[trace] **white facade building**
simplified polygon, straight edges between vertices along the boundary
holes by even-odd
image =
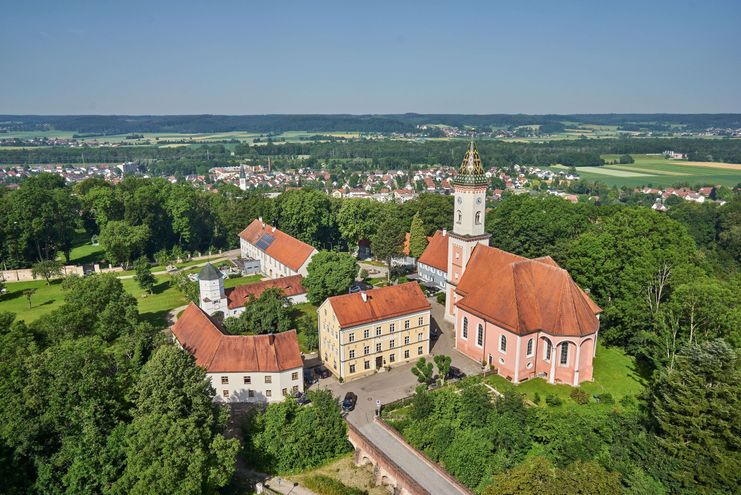
[[[216,394],[213,401],[226,402],[268,403],[282,401],[285,396],[303,392],[303,363],[295,330],[267,335],[224,335],[203,310],[191,302],[171,329],[175,341],[180,347],[194,356],[197,365],[205,369]]]
[[[311,246],[286,234],[278,229],[263,222],[262,217],[253,221],[245,230],[240,233],[240,249],[242,258],[252,258],[260,261],[261,272],[268,277],[273,278],[285,277],[293,275],[308,275],[307,267],[311,259],[318,251]]]

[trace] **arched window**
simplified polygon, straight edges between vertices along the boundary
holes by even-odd
[[[505,352],[506,354],[507,346],[507,340],[505,335],[501,335],[500,337],[500,341],[499,348],[500,352]]]
[[[545,343],[546,344],[544,348],[544,360],[549,362],[551,358],[552,346],[551,342],[548,340],[546,340]]]
[[[462,337],[463,339],[467,339],[468,337],[468,321],[467,317],[463,317],[462,332]]]
[[[560,363],[562,365],[566,365],[568,362],[568,344],[569,343],[565,342],[561,344]]]
[[[480,225],[481,223],[481,213],[479,210],[475,215],[475,224]]]
[[[456,215],[456,219],[457,223],[461,223],[462,221],[462,214],[461,210],[457,210]]]
[[[533,346],[534,342],[533,338],[528,339],[526,356],[530,357],[531,356],[533,355]]]
[[[477,328],[477,344],[479,347],[483,346],[483,327],[480,323]]]

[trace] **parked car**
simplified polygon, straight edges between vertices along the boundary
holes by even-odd
[[[320,366],[316,367],[314,370],[315,375],[321,378],[328,378],[331,376],[331,372],[325,367],[320,365]]]
[[[297,405],[303,405],[307,404],[311,402],[307,395],[302,392],[296,391],[293,396],[296,401]]]
[[[343,412],[348,412],[353,411],[357,402],[357,395],[352,392],[347,392],[342,403],[342,408]]]
[[[304,369],[303,371],[304,381],[306,386],[310,386],[318,381],[318,379],[316,375],[313,370],[309,369]]]
[[[466,377],[466,374],[459,369],[459,368],[452,366],[451,365],[450,369],[447,374],[446,379],[450,380],[451,379],[461,379]]]
[[[356,282],[351,285],[349,289],[349,293],[355,293],[360,292],[366,290],[370,290],[374,288],[372,285],[362,281],[360,282]]]

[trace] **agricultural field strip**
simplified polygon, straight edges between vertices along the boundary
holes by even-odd
[[[633,171],[641,173],[665,175],[676,176],[682,176],[689,175],[686,173],[672,172],[668,171],[655,169],[634,167],[629,165],[609,165],[604,168],[629,171]]]

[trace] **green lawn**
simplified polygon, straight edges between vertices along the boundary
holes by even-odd
[[[62,288],[62,280],[55,280],[49,286],[43,281],[22,282],[6,284],[8,293],[0,297],[0,312],[14,312],[18,320],[33,321],[57,308],[62,304],[64,296]],[[187,304],[186,298],[175,288],[169,285],[170,275],[157,276],[157,282],[152,295],[145,294],[134,279],[121,280],[125,290],[136,297],[140,312],[145,319],[155,325],[164,327],[166,323],[166,313],[172,309]],[[36,291],[32,297],[32,306],[29,310],[27,298],[23,294],[23,290],[35,287]]]
[[[622,349],[615,347],[605,347],[598,343],[597,353],[593,361],[594,369],[594,381],[583,383],[580,388],[591,396],[595,394],[610,393],[616,401],[627,395],[634,396],[642,392],[645,386],[645,379],[639,375],[635,360],[624,353]],[[547,395],[556,395],[563,399],[565,405],[569,404],[576,405],[568,396],[574,388],[568,385],[553,385],[540,378],[529,380],[516,386],[499,375],[491,375],[486,378],[487,382],[501,392],[512,389],[526,395],[528,399],[533,400],[536,392],[544,400]]]
[[[75,265],[94,263],[101,261],[104,257],[105,251],[101,245],[93,246],[90,242],[90,238],[84,230],[77,230],[73,242],[73,247],[70,253],[70,264]],[[59,253],[57,259],[66,264],[66,260],[63,253]]]

